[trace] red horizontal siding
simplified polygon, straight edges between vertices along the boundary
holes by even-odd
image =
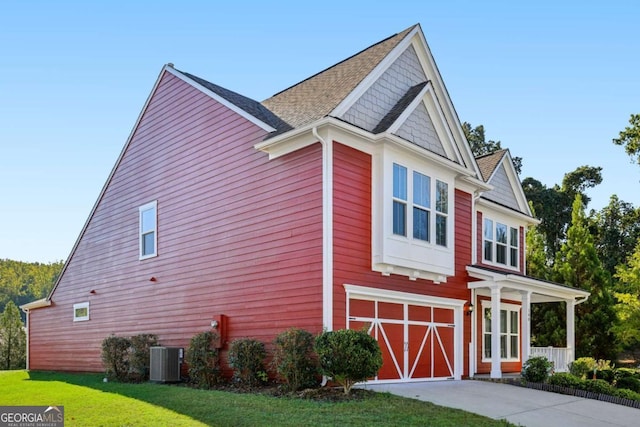
[[[229,339],[250,336],[269,342],[278,333],[294,325],[318,333],[322,327],[322,211],[321,151],[318,144],[269,162],[266,154],[257,151],[252,147],[266,136],[264,131],[167,72],[162,78],[113,176],[100,200],[53,296],[51,307],[35,310],[30,315],[30,368],[76,371],[101,371],[100,348],[102,340],[112,334],[127,336],[143,333],[155,333],[164,345],[187,347],[193,334],[209,329],[212,316],[227,314]],[[138,207],[152,200],[158,201],[158,257],[138,261]],[[90,321],[72,322],[72,304],[90,301]]]
[[[420,279],[413,281],[406,277],[394,275],[386,277],[371,270],[371,256],[372,226],[371,222],[372,202],[372,160],[370,155],[348,147],[339,143],[334,143],[334,204],[333,208],[334,232],[334,329],[344,328],[346,324],[346,295],[343,285],[348,284],[387,289],[418,294],[469,300],[470,292],[467,288],[468,278],[465,267],[471,263],[472,223],[472,199],[470,194],[455,190],[455,276],[448,278],[447,283],[437,284],[427,280]],[[470,317],[465,316],[464,333],[464,359],[468,360],[468,352],[466,344],[470,341],[471,335]],[[468,367],[465,362],[464,371],[468,376]]]

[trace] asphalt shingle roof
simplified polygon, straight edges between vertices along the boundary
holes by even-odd
[[[476,161],[482,175],[483,180],[487,182],[497,167],[504,156],[507,150],[503,149],[477,158],[476,157]]]
[[[375,44],[351,57],[263,101],[262,104],[293,127],[299,127],[322,118],[330,114],[357,86],[416,26],[412,26],[404,31]]]
[[[194,75],[180,71],[184,75],[206,88],[210,90],[234,105],[250,114],[263,122],[276,129],[276,132],[284,132],[293,128],[271,111],[259,102],[222,87],[207,81]]]

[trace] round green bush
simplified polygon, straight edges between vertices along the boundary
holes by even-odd
[[[585,387],[584,382],[588,380],[583,380],[569,373],[565,372],[555,373],[549,377],[548,382],[550,384],[568,388],[577,389],[584,389]]]
[[[597,366],[597,363],[595,359],[590,357],[581,357],[570,363],[569,367],[570,373],[578,377],[583,379],[587,378],[591,378],[592,373]]]
[[[543,356],[536,356],[538,357],[533,357],[527,360],[523,365],[521,374],[523,379],[529,382],[534,382],[541,383],[546,381],[553,369],[553,363]]]
[[[129,350],[132,342],[127,338],[113,335],[104,339],[102,343],[102,351],[101,356],[107,378],[114,380],[125,382],[128,380],[129,372]]]
[[[607,382],[603,380],[596,379],[594,380],[585,380],[585,390],[590,392],[603,394],[614,395],[615,388]]]
[[[346,330],[326,331],[316,338],[315,348],[318,356],[321,369],[323,374],[331,378],[343,387],[345,394],[349,394],[352,387],[355,383],[364,381],[376,375],[383,363],[382,354],[378,342],[364,330]]]

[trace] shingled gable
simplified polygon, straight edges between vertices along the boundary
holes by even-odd
[[[455,110],[419,25],[414,25],[307,79],[262,102],[270,110],[296,129],[313,126],[321,120],[332,117],[375,135],[381,136],[392,134],[462,166],[479,182],[484,183],[463,132]],[[412,120],[418,127],[412,130],[404,124]],[[379,93],[380,89],[393,91],[393,93]],[[258,149],[267,151],[266,145],[259,145]],[[363,115],[371,116],[364,121],[359,119]],[[395,85],[392,79],[399,79],[400,85]]]
[[[508,149],[504,149],[476,158],[476,161],[485,182],[491,185],[493,189],[482,194],[481,198],[498,204],[519,212],[527,216],[532,217],[532,215],[523,190],[514,166],[512,158]]]
[[[294,127],[300,127],[329,115],[371,72],[417,25],[394,35],[311,77],[286,89],[263,101],[264,105],[288,123]]]

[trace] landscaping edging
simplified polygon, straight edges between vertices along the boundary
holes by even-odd
[[[534,383],[525,381],[519,378],[505,378],[501,379],[479,378],[474,378],[474,380],[487,381],[512,385],[561,394],[568,395],[595,400],[598,400],[625,406],[640,409],[640,401],[613,396],[601,393],[589,392],[590,391],[576,389],[543,383]]]

